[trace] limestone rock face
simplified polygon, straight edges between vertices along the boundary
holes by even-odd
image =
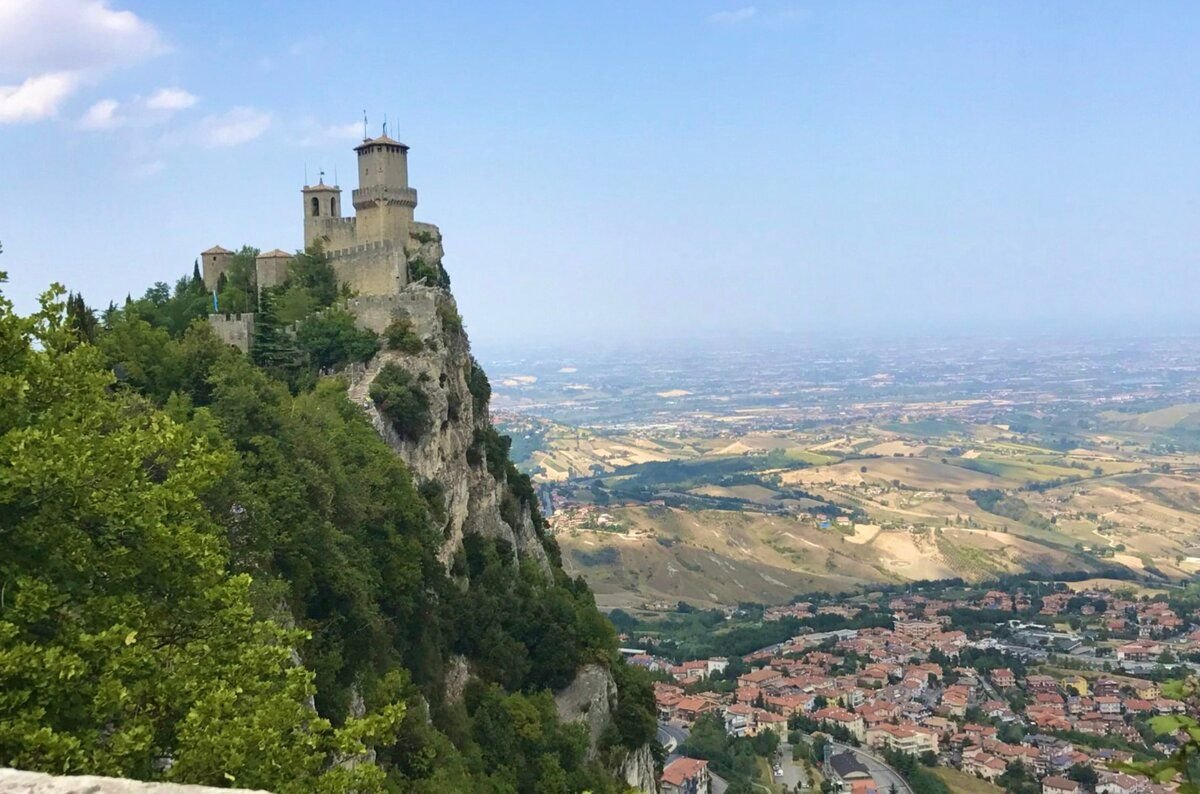
[[[649,794],[655,794],[659,791],[658,778],[656,764],[649,745],[643,745],[635,751],[628,753],[617,771],[618,777],[635,790]]]
[[[494,477],[481,456],[479,438],[491,425],[486,404],[477,405],[468,386],[473,362],[453,297],[445,289],[412,283],[386,299],[365,298],[350,302],[359,319],[370,317],[369,326],[381,331],[394,320],[406,321],[423,344],[419,352],[381,351],[364,370],[352,377],[349,398],[367,412],[375,428],[411,470],[417,485],[438,482],[445,508],[444,544],[438,556],[448,568],[461,547],[464,535],[471,532],[508,541],[520,557],[532,559],[549,572],[549,561],[528,507],[513,503],[505,481]],[[386,364],[395,363],[412,376],[429,401],[432,422],[431,429],[415,441],[400,437],[371,401],[369,393],[371,383]],[[440,250],[440,241],[422,245],[422,251]],[[507,522],[501,513],[507,498],[509,502]]]
[[[241,789],[215,788],[185,785],[146,783],[124,779],[88,776],[56,776],[10,769],[0,769],[0,794],[204,794],[220,792],[224,794],[252,794],[251,790]]]
[[[597,663],[581,667],[571,684],[555,694],[555,701],[560,721],[564,723],[579,722],[587,726],[589,739],[588,756],[594,759],[598,753],[600,737],[611,722],[611,715],[617,704],[618,690],[610,671]],[[656,765],[649,745],[644,745],[635,751],[627,752],[612,772],[632,788],[648,794],[654,794],[659,791]]]
[[[461,655],[455,655],[450,658],[444,682],[445,699],[448,704],[455,704],[462,701],[466,686],[470,679],[470,670],[466,658]]]
[[[528,506],[516,504],[505,480],[495,478],[480,455],[479,437],[491,426],[487,403],[474,399],[468,385],[474,363],[454,300],[447,290],[424,283],[411,283],[392,296],[368,296],[348,302],[359,324],[382,333],[393,321],[403,320],[423,344],[416,352],[383,350],[362,370],[352,374],[348,397],[366,411],[377,431],[408,466],[418,486],[436,482],[443,499],[445,519],[442,529],[445,541],[438,557],[449,569],[469,532],[508,541],[518,557],[535,561],[549,574],[550,562]],[[609,670],[594,663],[580,669],[572,683],[558,693],[555,699],[562,722],[583,721],[588,728],[590,757],[596,757],[601,736],[610,723],[619,692]],[[409,373],[428,399],[432,420],[431,429],[416,440],[402,438],[369,398],[370,385],[388,363],[394,363]],[[655,764],[648,745],[626,755],[615,772],[637,791],[658,792]],[[443,249],[436,226],[415,223],[407,251],[410,260],[440,269]],[[454,658],[444,684],[448,701],[458,701],[471,674],[464,658]]]
[[[594,758],[601,735],[610,722],[611,714],[617,703],[618,690],[610,672],[599,664],[591,664],[580,668],[571,684],[555,694],[555,701],[560,720],[565,723],[580,722],[587,726],[589,737],[589,755]]]

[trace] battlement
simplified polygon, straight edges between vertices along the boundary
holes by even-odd
[[[352,190],[352,201],[357,210],[376,203],[397,204],[414,208],[417,204],[417,193],[415,189],[408,187],[399,188],[392,186],[372,186]]]
[[[434,225],[417,223],[413,217],[418,192],[408,185],[407,157],[408,147],[384,135],[364,142],[356,148],[359,186],[353,190],[355,216],[341,217],[341,188],[323,183],[302,188],[304,248],[321,245],[329,257],[339,285],[346,285],[352,293],[362,297],[395,295],[409,283],[409,255],[428,261],[441,258],[440,234]],[[248,351],[254,334],[254,315],[217,314],[210,315],[209,322],[222,341]],[[285,283],[293,255],[277,249],[255,257],[255,276],[260,290]],[[230,266],[234,253],[217,246],[201,254],[205,286],[213,292]]]
[[[389,250],[396,247],[391,240],[383,240],[360,244],[355,246],[326,252],[332,258],[344,257],[362,254],[370,252]]]
[[[434,334],[440,330],[437,308],[439,290],[420,284],[409,284],[395,293],[387,295],[368,295],[348,299],[345,303],[345,308],[356,317],[356,325],[382,334],[393,321],[402,318],[408,321],[413,332],[419,337],[424,338]]]
[[[238,348],[244,353],[248,353],[253,342],[255,330],[255,313],[215,313],[208,316],[208,323],[218,338],[223,342]]]

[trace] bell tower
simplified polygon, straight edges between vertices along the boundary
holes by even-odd
[[[340,187],[326,185],[323,180],[324,174],[322,171],[317,185],[302,187],[304,222],[304,241],[306,247],[311,246],[319,237],[328,236],[330,229],[329,219],[341,218],[341,206]]]

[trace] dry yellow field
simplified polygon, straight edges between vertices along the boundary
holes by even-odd
[[[744,602],[778,603],[805,591],[846,591],[871,582],[899,582],[960,576],[971,580],[1028,569],[1076,567],[1069,555],[1011,535],[992,531],[949,528],[912,531],[871,528],[844,532],[836,528],[820,529],[814,522],[796,517],[720,510],[687,510],[646,506],[609,509],[614,519],[640,537],[595,531],[561,532],[557,536],[569,574],[586,576],[603,608],[636,606],[645,602],[683,600],[700,606]]]

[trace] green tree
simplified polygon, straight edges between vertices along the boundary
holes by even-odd
[[[260,253],[259,249],[248,246],[244,246],[230,257],[230,262],[223,276],[223,283],[218,285],[218,307],[220,312],[239,313],[256,311],[258,302],[255,259]]]
[[[303,322],[297,331],[296,340],[298,347],[306,353],[312,365],[321,370],[333,370],[354,362],[366,362],[379,350],[378,336],[371,330],[357,328],[353,316],[344,310],[330,309],[320,316],[311,317]]]
[[[314,308],[319,309],[332,305],[339,295],[339,285],[330,258],[321,245],[316,244],[301,252],[297,252],[289,265],[286,286],[304,290],[311,298]]]
[[[380,371],[372,383],[369,392],[371,398],[391,423],[396,432],[404,439],[417,440],[429,430],[432,423],[428,398],[412,375],[394,362],[389,362]]]
[[[1067,777],[1072,780],[1084,784],[1089,790],[1093,789],[1099,780],[1099,775],[1091,764],[1078,763],[1071,766],[1068,772]]]
[[[379,787],[384,775],[376,765],[330,766],[332,760],[362,755],[370,743],[387,740],[398,729],[405,707],[394,702],[337,730],[311,713],[312,674],[293,663],[291,649],[299,637],[255,616],[249,602],[250,577],[229,574],[226,544],[202,501],[231,463],[231,450],[211,443],[130,393],[113,393],[114,379],[97,347],[78,345],[57,291],[51,291],[34,317],[20,319],[0,296],[0,536],[5,544],[0,570],[0,764],[56,772],[85,772],[225,785],[229,783],[285,791],[344,791]]]

